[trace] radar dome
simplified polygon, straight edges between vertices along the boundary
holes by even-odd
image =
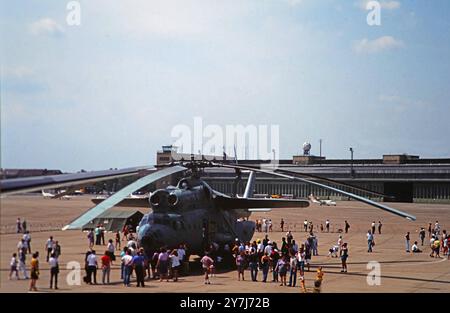
[[[311,149],[311,144],[309,142],[305,142],[303,145],[303,149],[304,155],[309,155],[309,153]]]

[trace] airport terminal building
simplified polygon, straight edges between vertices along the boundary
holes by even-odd
[[[379,159],[327,159],[323,157],[308,155],[293,156],[292,159],[279,160],[279,168],[301,173],[308,173],[358,186],[394,197],[394,199],[371,198],[377,200],[405,202],[450,203],[450,158],[444,158],[422,159],[418,156],[402,154],[400,155],[384,155]],[[330,191],[304,183],[258,173],[256,177],[255,193],[262,195],[288,195],[295,198],[305,198],[312,194],[323,199],[345,200],[342,197]],[[204,179],[215,189],[227,194],[233,194],[236,185],[235,180],[236,174],[233,170],[221,168],[210,168],[205,171]],[[157,153],[157,163],[165,163],[172,158],[170,152],[162,150]],[[240,160],[239,165],[261,166],[263,162],[256,160]],[[248,174],[243,173],[241,181],[237,185],[238,194],[242,194],[245,187],[245,182]],[[362,195],[361,192],[354,192]]]

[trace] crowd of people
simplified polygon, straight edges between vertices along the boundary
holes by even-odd
[[[270,240],[267,233],[263,239],[258,239],[252,242],[242,242],[237,239],[230,250],[236,269],[238,281],[245,281],[245,274],[246,270],[250,271],[250,279],[254,282],[258,282],[258,273],[262,272],[261,282],[265,283],[270,282],[278,283],[282,286],[296,287],[298,281],[302,291],[306,293],[305,282],[305,271],[310,271],[311,261],[312,257],[318,255],[318,241],[317,237],[314,233],[310,232],[304,242],[300,244],[296,243],[292,232],[288,231],[282,239],[279,245],[274,241]],[[201,260],[202,266],[204,270],[204,284],[210,284],[210,277],[216,267],[217,261],[214,257],[212,251],[207,251]],[[339,251],[341,255],[342,265],[342,272],[347,272],[346,261],[348,257],[348,246],[341,239],[342,243]],[[320,292],[320,288],[323,278],[323,270],[321,266],[317,270],[317,277],[314,283],[314,292]]]
[[[204,284],[211,284],[211,277],[214,277],[217,268],[235,267],[238,281],[247,280],[246,271],[250,271],[250,280],[254,282],[260,281],[264,283],[271,282],[278,283],[282,286],[295,287],[299,284],[302,291],[306,292],[305,273],[311,270],[311,259],[319,254],[319,240],[312,221],[305,220],[302,226],[307,235],[304,241],[297,243],[291,230],[287,231],[279,244],[268,237],[272,229],[272,222],[269,218],[256,221],[256,230],[266,232],[263,239],[257,239],[252,242],[241,242],[237,237],[234,243],[221,246],[214,242],[205,247],[205,252],[200,261],[204,274]],[[87,233],[89,251],[85,253],[85,275],[83,279],[86,284],[97,284],[97,271],[101,270],[101,284],[111,284],[112,265],[117,261],[120,266],[120,276],[124,286],[131,287],[131,278],[135,277],[137,287],[145,287],[145,281],[153,280],[177,282],[180,275],[186,275],[189,271],[189,254],[188,247],[182,243],[176,248],[163,247],[149,254],[139,247],[132,228],[127,226],[113,234],[113,239],[105,240],[106,229],[100,224]],[[39,251],[32,253],[31,244],[31,235],[24,221],[17,220],[17,226],[22,236],[17,245],[17,252],[13,253],[11,258],[9,279],[30,279],[30,290],[37,290],[36,283],[40,276]],[[428,232],[430,257],[438,258],[443,255],[450,259],[450,247],[449,236],[446,230],[441,230],[441,225],[437,222],[428,224]],[[62,250],[60,243],[50,235],[44,244],[45,258],[50,270],[50,288],[58,289],[59,259]],[[342,237],[349,232],[350,224],[345,220],[343,229],[338,229],[337,241],[328,250],[328,257],[341,259],[341,273],[347,273],[347,260],[349,256],[349,245]],[[421,253],[426,242],[427,231],[424,226],[417,231],[419,240],[412,240],[411,232],[406,232],[404,237],[406,253]],[[367,232],[367,252],[372,254],[375,244],[375,236],[382,235],[382,221],[373,221]],[[317,267],[317,275],[312,288],[313,292],[320,292],[324,274],[322,267]],[[320,231],[329,233],[331,221],[326,219],[324,228],[321,223]],[[280,219],[280,229],[285,230],[285,219]],[[105,246],[98,257],[95,248],[99,248]],[[30,272],[27,271],[27,258],[30,258],[29,268]]]
[[[30,279],[30,284],[29,291],[37,291],[37,287],[36,285],[40,275],[39,264],[39,252],[37,251],[33,253],[31,251],[31,233],[22,225],[21,231],[23,234],[17,245],[17,252],[14,252],[10,261],[10,270],[9,279],[11,280],[14,275],[17,280],[22,278],[27,280]],[[59,263],[58,259],[61,254],[61,246],[57,240],[54,240],[53,236],[50,236],[47,240],[44,246],[44,251],[46,251],[46,261],[49,265],[50,273],[50,288],[58,289],[58,285]],[[26,262],[28,255],[31,255],[30,268],[30,273],[28,274]]]

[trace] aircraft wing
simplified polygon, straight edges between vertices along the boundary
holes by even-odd
[[[2,197],[9,195],[40,190],[85,185],[101,181],[124,177],[136,175],[142,170],[151,169],[151,167],[145,166],[141,167],[136,167],[117,170],[109,170],[57,175],[41,176],[22,178],[0,180],[0,192]]]
[[[233,198],[226,196],[219,195],[214,198],[216,205],[219,209],[259,209],[282,208],[289,208],[308,207],[310,202],[306,200],[282,199],[272,199],[250,198]]]
[[[327,185],[314,181],[309,180],[302,177],[294,176],[299,173],[291,172],[288,176],[288,171],[284,169],[282,173],[275,169],[263,169],[255,167],[244,166],[227,164],[213,163],[216,167],[234,168],[233,169],[237,168],[243,170],[247,170],[264,173],[293,180],[299,181],[333,191],[337,193],[359,201],[386,211],[399,216],[406,218],[410,220],[416,220],[416,217],[412,215],[402,211],[395,209],[383,204],[379,203],[358,195]]]
[[[123,188],[112,195],[74,220],[70,224],[63,227],[63,230],[72,229],[80,229],[86,224],[94,219],[101,214],[122,201],[134,192],[146,186],[167,176],[180,172],[185,171],[187,168],[178,165],[176,166],[164,168],[153,173],[143,177],[132,183]]]

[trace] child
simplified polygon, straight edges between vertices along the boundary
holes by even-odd
[[[339,246],[335,245],[333,246],[329,249],[328,257],[338,257],[337,253],[339,250]]]
[[[244,261],[245,263],[244,254],[245,256],[244,252],[241,252],[236,258],[236,263],[238,275],[238,281],[240,281],[240,277],[242,276],[242,280],[244,281],[244,268],[245,270]]]
[[[201,260],[202,266],[204,270],[205,275],[204,279],[204,283],[206,284],[210,284],[209,277],[210,269],[214,262],[213,259],[208,256],[208,253],[206,253]]]
[[[16,278],[19,279],[17,265],[18,263],[17,258],[17,254],[15,253],[13,253],[12,258],[10,264],[10,272],[9,277],[10,281],[13,273],[14,272],[15,272]]]
[[[305,285],[305,278],[303,274],[303,272],[300,276],[300,283],[302,292],[305,293],[307,292]]]
[[[317,276],[314,285],[314,292],[316,293],[320,293],[321,291],[321,286],[323,279],[324,274],[321,266],[317,270]]]

